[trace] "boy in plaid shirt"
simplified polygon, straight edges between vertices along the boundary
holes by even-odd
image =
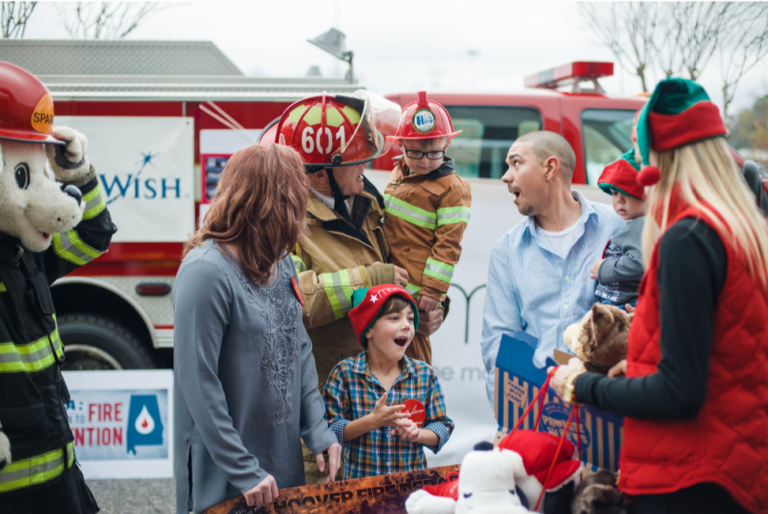
[[[449,438],[454,426],[452,420],[447,417],[442,389],[432,368],[423,362],[405,356],[405,350],[411,342],[418,324],[418,310],[412,298],[403,288],[393,285],[382,285],[354,291],[352,301],[354,307],[348,315],[364,351],[357,356],[343,360],[333,368],[323,391],[327,417],[331,428],[344,448],[344,467],[343,480],[416,470],[426,468],[424,445],[437,454]],[[406,400],[416,400],[424,406],[425,417],[422,428],[404,410]]]

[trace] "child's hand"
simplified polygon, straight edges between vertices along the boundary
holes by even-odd
[[[376,428],[388,426],[396,426],[398,421],[408,417],[408,414],[399,412],[405,407],[403,404],[388,406],[386,405],[387,397],[387,393],[385,393],[377,400],[373,411],[370,415],[375,423]]]
[[[605,259],[599,258],[597,259],[596,259],[590,271],[590,279],[597,279],[598,277],[598,272],[600,267],[602,263]]]
[[[401,438],[413,443],[417,443],[420,435],[420,428],[416,424],[416,423],[409,419],[406,419],[399,421],[392,432],[397,434]]]
[[[440,302],[435,299],[425,295],[420,295],[417,303],[419,311],[428,312],[436,310],[439,308]]]

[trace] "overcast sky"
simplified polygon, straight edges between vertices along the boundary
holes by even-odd
[[[347,49],[353,50],[356,75],[360,84],[377,93],[423,90],[514,92],[523,88],[523,78],[527,75],[576,60],[615,60],[581,16],[578,3],[542,2],[416,2],[349,1],[345,2],[297,2],[281,0],[268,2],[198,2],[164,3],[167,8],[155,14],[130,35],[127,39],[211,40],[247,75],[269,77],[302,77],[312,65],[318,65],[324,77],[342,77],[347,65],[306,42],[334,26],[347,35]],[[58,14],[65,4],[41,3],[28,24],[26,38],[68,38]],[[755,99],[768,93],[768,59],[764,59],[741,81],[732,112],[751,105]],[[617,75],[600,81],[609,94],[634,94],[642,92],[638,78],[616,65]],[[722,104],[719,60],[715,56],[700,81],[715,102]],[[662,78],[659,73],[649,84]]]

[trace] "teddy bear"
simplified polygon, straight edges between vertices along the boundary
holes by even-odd
[[[59,367],[65,358],[63,344],[60,339],[50,287],[54,281],[105,253],[115,231],[95,170],[87,158],[87,137],[72,129],[54,126],[53,100],[45,86],[33,75],[12,64],[0,62],[0,249],[0,504],[10,512],[65,512],[75,514],[91,514],[99,509],[76,463],[73,440],[66,409],[70,397]]]
[[[408,514],[501,514],[522,514],[530,512],[523,505],[515,484],[515,469],[520,463],[511,452],[494,450],[492,443],[483,442],[476,445],[474,451],[468,453],[462,461],[458,481],[452,481],[434,486],[427,486],[411,494],[406,501],[405,506]]]
[[[626,358],[629,331],[632,319],[634,315],[612,305],[595,303],[591,309],[586,313],[580,322],[568,326],[563,333],[565,343],[575,355],[584,361],[584,366],[588,371],[603,374],[607,374],[611,367]]]
[[[583,479],[574,492],[571,508],[572,514],[634,514],[634,508],[627,501],[617,487],[617,479],[615,473],[602,469]]]

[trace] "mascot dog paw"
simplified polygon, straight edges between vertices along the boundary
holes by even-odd
[[[2,424],[0,424],[0,472],[4,469],[6,465],[10,464],[12,462],[11,455],[10,446],[10,442],[2,429]]]
[[[69,183],[80,186],[85,184],[95,177],[95,173],[86,155],[87,145],[87,140],[84,135],[73,129],[66,127],[53,127],[53,136],[60,141],[64,141],[67,145],[46,145],[46,150],[48,161],[56,179],[64,183]]]

